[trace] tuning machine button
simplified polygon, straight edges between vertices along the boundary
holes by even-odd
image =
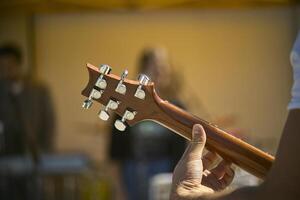
[[[101,109],[98,115],[101,120],[106,121],[108,120],[110,115],[109,115],[108,111],[102,110]]]
[[[95,84],[95,86],[99,87],[101,89],[105,89],[107,85],[106,81],[107,80],[103,79],[104,75],[109,74],[111,70],[111,67],[108,65],[104,64],[100,66],[99,69],[100,75]]]
[[[110,115],[109,115],[108,111],[109,109],[114,110],[115,110],[119,107],[117,106],[121,103],[118,101],[117,101],[110,99],[104,110],[101,110],[98,115],[100,119],[101,119],[105,121],[107,121],[108,120]]]
[[[92,106],[93,102],[93,99],[97,99],[101,98],[103,91],[106,87],[107,85],[105,78],[104,80],[103,78],[105,74],[109,74],[111,70],[111,67],[107,65],[101,65],[99,68],[100,75],[97,80],[95,84],[95,86],[96,86],[101,89],[100,91],[94,88],[92,90],[89,95],[88,99],[86,99],[83,103],[82,107],[86,109],[88,109]]]
[[[117,129],[120,131],[124,131],[126,128],[126,127],[125,123],[118,119],[118,120],[115,121],[114,125],[116,128]]]
[[[128,74],[128,70],[126,70],[122,73],[121,78],[115,90],[117,92],[121,94],[125,94],[126,92],[126,86],[127,85],[123,84],[124,80],[127,76]]]
[[[149,83],[150,79],[149,77],[144,74],[140,74],[138,77],[139,85],[134,95],[136,97],[140,99],[145,99],[145,92],[142,88],[143,85],[147,85]]]
[[[132,111],[126,110],[121,120],[119,119],[116,120],[114,124],[115,128],[119,130],[119,131],[123,131],[127,128],[126,127],[125,121],[128,120],[133,120],[135,116],[137,113],[136,111]]]
[[[93,99],[97,99],[101,98],[103,91],[101,91],[103,90],[99,91],[95,89],[92,90],[92,95],[91,95]]]
[[[103,91],[99,91],[95,89],[92,89],[92,90],[88,98],[89,99],[86,99],[83,103],[82,107],[86,109],[88,109],[92,106],[93,102],[92,99],[97,99],[101,98]]]

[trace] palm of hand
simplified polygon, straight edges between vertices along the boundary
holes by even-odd
[[[214,193],[215,191],[219,191],[224,189],[232,182],[234,175],[234,171],[230,167],[231,163],[224,161],[220,162],[215,168],[214,165],[218,158],[216,154],[210,152],[202,157],[202,154],[206,139],[204,131],[202,127],[195,126],[193,133],[193,140],[186,150],[181,159],[177,165],[174,171],[173,180],[171,199],[192,199],[196,197],[207,195]]]

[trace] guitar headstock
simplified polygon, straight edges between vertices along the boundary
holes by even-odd
[[[145,75],[139,74],[138,81],[127,79],[128,71],[126,70],[119,76],[110,73],[111,69],[108,65],[102,65],[98,68],[88,63],[87,66],[89,74],[89,81],[87,86],[81,93],[88,98],[83,102],[83,108],[87,109],[91,107],[94,102],[98,102],[104,106],[98,114],[99,118],[105,121],[109,119],[111,112],[114,112],[123,118],[116,121],[114,125],[118,130],[123,131],[126,129],[126,124],[131,125],[146,119],[150,119],[156,109],[154,83]]]

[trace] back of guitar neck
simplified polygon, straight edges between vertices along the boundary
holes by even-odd
[[[159,109],[154,112],[152,120],[156,121],[161,124],[179,134],[187,139],[191,140],[192,134],[192,129],[194,124],[200,124],[204,127],[207,137],[206,148],[211,151],[217,153],[224,159],[235,164],[243,169],[259,178],[264,179],[269,171],[271,167],[274,160],[274,157],[269,154],[264,152],[257,148],[233,136],[218,128],[214,125],[203,120],[197,117],[192,115],[185,111],[173,105],[166,101],[164,101],[157,96],[156,97],[156,101],[158,105]]]

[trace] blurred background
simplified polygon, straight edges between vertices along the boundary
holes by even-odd
[[[150,69],[166,69],[159,72],[162,77],[173,77],[165,84],[171,88],[168,94],[162,85],[161,93],[164,98],[175,101],[177,105],[200,117],[218,124],[228,130],[234,130],[250,143],[274,155],[287,114],[286,106],[289,100],[292,78],[289,56],[290,51],[300,25],[300,8],[295,0],[114,0],[108,1],[96,0],[0,0],[0,60],[8,72],[12,65],[20,66],[20,76],[5,83],[6,77],[1,82],[0,136],[1,150],[1,173],[0,188],[3,199],[167,199],[172,167],[169,157],[175,164],[184,149],[185,141],[178,138],[164,138],[166,144],[171,145],[174,151],[157,160],[155,155],[162,152],[150,152],[155,158],[150,161],[143,159],[149,152],[138,156],[134,153],[144,146],[141,138],[134,136],[139,131],[134,129],[127,134],[114,138],[113,134],[121,135],[112,126],[113,121],[103,122],[96,115],[102,106],[95,104],[88,110],[83,110],[81,105],[85,98],[80,94],[88,80],[88,74],[85,66],[87,62],[97,66],[108,63],[112,68],[112,73],[119,75],[127,68],[129,72],[128,78],[135,79],[140,72],[148,72],[153,75],[152,79],[164,85]],[[256,184],[260,181],[241,171],[235,183],[237,187],[248,184]],[[153,166],[154,172],[144,174],[143,179],[146,183],[142,188],[133,186],[140,183],[139,171],[148,170]],[[13,122],[21,121],[9,129],[7,115],[9,105],[16,114],[10,118]],[[23,129],[32,131],[25,131],[19,143],[7,139],[11,130],[17,136],[22,134]],[[34,107],[19,115],[22,111],[12,102],[25,101],[22,107]],[[13,88],[13,98],[4,96],[7,88]],[[153,124],[144,124],[144,127],[152,127],[155,133],[161,130]],[[152,161],[161,161],[167,161],[165,166],[158,166]],[[26,147],[17,152],[18,144]],[[150,150],[157,147],[146,144]],[[150,141],[163,141],[159,137]],[[10,73],[0,69],[0,73]],[[30,124],[28,129],[24,124]]]

